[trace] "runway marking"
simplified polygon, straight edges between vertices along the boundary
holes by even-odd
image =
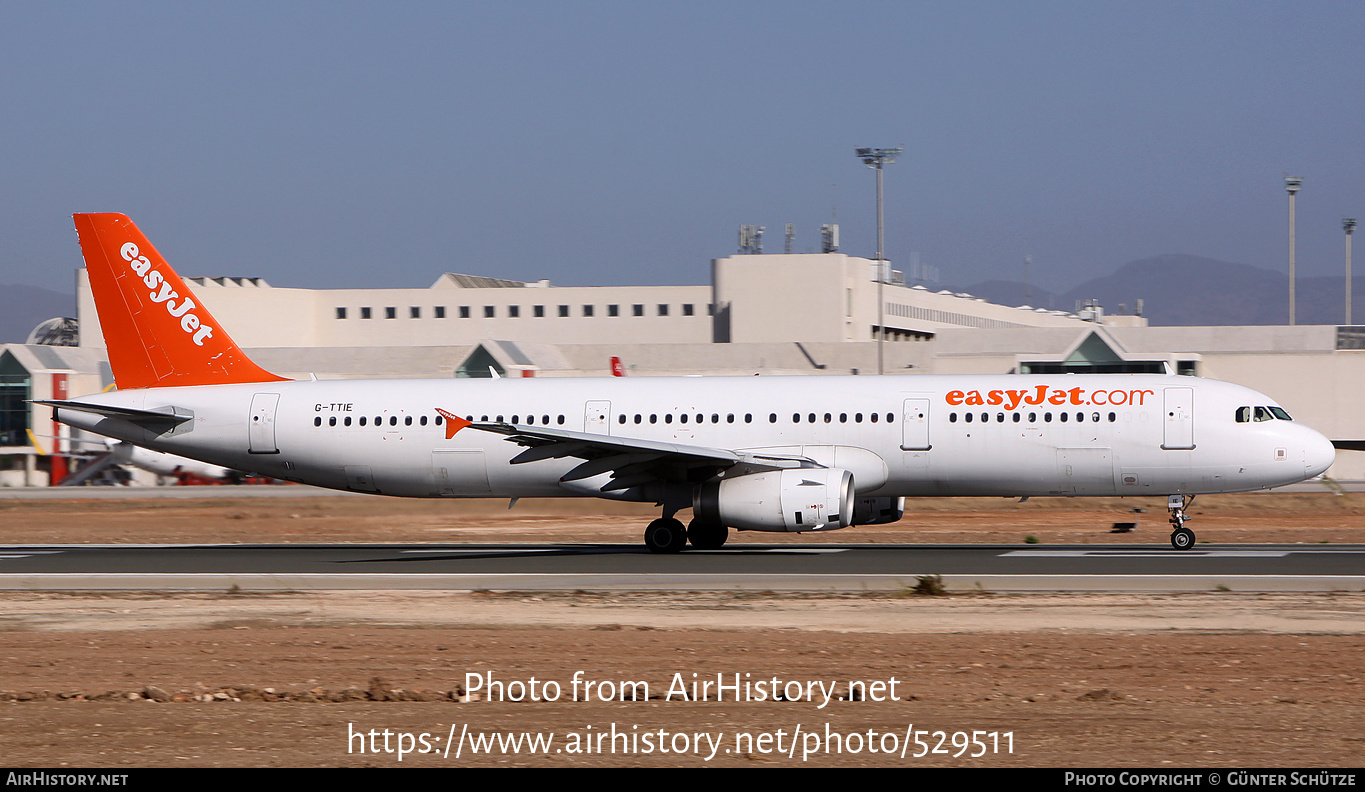
[[[1288,550],[1281,551],[1261,550],[1190,550],[1180,551],[1172,549],[1163,551],[1141,550],[1018,550],[1001,553],[999,557],[1068,558],[1095,557],[1124,558],[1280,558],[1296,552],[1323,552]]]
[[[400,550],[401,554],[430,554],[453,555],[473,554],[484,555],[490,552],[497,552],[501,554],[535,554],[560,553],[564,550],[556,549],[532,548],[520,549],[486,548],[477,550],[469,549],[418,549]]]
[[[685,551],[685,555],[715,554],[734,555],[738,553],[756,554],[760,553],[824,555],[848,552],[850,548],[784,548],[750,549],[737,545],[730,549],[712,550],[701,550],[689,549]],[[442,549],[411,549],[399,551],[404,554],[472,555],[486,555],[491,549],[470,550]],[[564,548],[550,549],[546,548],[506,549],[497,548],[496,552],[507,555],[560,554],[577,548]],[[585,552],[596,552],[596,546],[584,546]]]

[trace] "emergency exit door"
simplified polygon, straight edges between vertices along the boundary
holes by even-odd
[[[249,425],[249,454],[278,454],[279,450],[276,445],[275,424],[277,406],[280,396],[272,393],[259,393],[253,395]]]

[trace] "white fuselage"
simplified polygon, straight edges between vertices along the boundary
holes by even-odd
[[[414,497],[520,497],[601,495],[597,479],[561,483],[560,478],[583,460],[568,458],[510,464],[523,449],[502,435],[467,426],[448,440],[436,408],[479,422],[497,422],[739,451],[765,450],[851,470],[858,495],[888,496],[1161,495],[1245,491],[1292,483],[1323,473],[1333,460],[1332,446],[1322,435],[1292,420],[1236,421],[1237,408],[1276,405],[1271,399],[1241,386],[1190,377],[1147,375],[899,375],[861,376],[299,381],[134,390],[87,396],[78,401],[146,410],[171,407],[194,418],[160,436],[122,420],[62,409],[59,419],[78,427],[211,463],[318,486]]]

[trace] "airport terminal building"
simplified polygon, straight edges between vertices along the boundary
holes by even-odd
[[[191,277],[196,296],[258,364],[280,375],[297,378],[609,376],[615,359],[626,376],[782,374],[786,375],[885,374],[1161,372],[1196,375],[1236,382],[1270,395],[1295,417],[1339,442],[1365,444],[1365,419],[1354,406],[1365,377],[1365,328],[1328,326],[1150,327],[1142,317],[1105,315],[1097,305],[1073,312],[994,304],[979,298],[912,285],[874,261],[838,253],[739,255],[712,260],[712,283],[703,286],[565,287],[454,273],[443,273],[429,288],[352,290],[275,288],[258,278]],[[83,269],[78,276],[78,346],[9,345],[0,348],[0,446],[9,470],[0,470],[0,485],[46,484],[54,431],[49,409],[27,401],[85,394],[112,386],[98,319]],[[1365,479],[1365,453],[1343,450],[1329,476]]]

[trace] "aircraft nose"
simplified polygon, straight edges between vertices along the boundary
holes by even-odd
[[[1322,474],[1329,469],[1335,460],[1335,449],[1329,439],[1315,431],[1309,430],[1310,435],[1305,444],[1305,456],[1306,476],[1311,478]]]

